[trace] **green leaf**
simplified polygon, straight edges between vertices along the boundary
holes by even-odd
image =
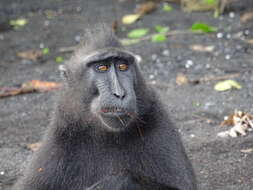
[[[143,28],[138,28],[140,29],[135,29],[129,32],[127,36],[130,38],[139,38],[145,36],[149,31],[149,29]]]
[[[218,0],[204,0],[204,4],[205,3],[209,5],[214,5],[218,4]]]
[[[158,25],[156,25],[155,28],[156,32],[161,33],[165,33],[169,31],[169,27],[165,27]]]
[[[61,63],[64,62],[64,58],[60,56],[57,56],[55,59],[55,60],[57,63]]]
[[[155,43],[159,42],[163,42],[167,40],[167,37],[163,34],[155,34],[152,36],[152,40],[151,41]]]
[[[43,54],[46,55],[49,53],[49,48],[43,48],[42,51]]]
[[[168,12],[172,11],[173,9],[173,7],[172,6],[168,4],[164,4],[163,7],[163,11]]]
[[[216,32],[218,31],[217,27],[211,26],[210,26],[207,24],[199,22],[194,23],[191,27],[191,31],[194,32],[201,32],[203,33]]]
[[[9,24],[15,29],[19,29],[19,28],[24,26],[29,22],[25,19],[23,18],[19,18],[21,19],[11,20],[10,19]]]
[[[214,87],[215,90],[218,91],[225,91],[229,90],[233,88],[237,89],[241,89],[242,87],[239,83],[233,80],[226,80],[224,81],[218,82]]]

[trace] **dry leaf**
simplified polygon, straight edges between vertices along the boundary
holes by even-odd
[[[253,20],[253,12],[246,12],[248,13],[244,13],[240,18],[240,21],[243,23],[245,23],[251,20]]]
[[[211,46],[206,46],[199,44],[193,44],[195,45],[191,45],[190,48],[191,49],[195,51],[204,52],[213,52],[215,47],[216,46],[210,45]]]
[[[253,45],[253,39],[244,40],[246,41],[246,42],[252,45]]]
[[[28,93],[38,92],[42,92],[59,89],[61,86],[59,83],[43,81],[36,80],[32,80],[32,81],[27,82],[20,85],[20,87],[8,87],[0,88],[0,98],[11,96],[13,96]]]
[[[17,56],[21,58],[30,60],[35,61],[36,61],[42,57],[43,55],[43,53],[41,51],[37,50],[28,50],[26,51],[19,52],[18,51]]]
[[[243,153],[249,153],[253,152],[253,148],[247,148],[249,149],[245,149],[239,150]]]
[[[234,126],[230,129],[229,130],[218,133],[218,136],[223,137],[227,137],[231,136],[232,137],[236,137],[240,135],[245,136],[248,131],[252,131],[253,127],[253,115],[249,114],[245,112],[235,110],[233,114],[229,115],[221,124],[221,126],[227,125],[231,125]]]
[[[40,92],[48,91],[52,90],[57,89],[60,87],[59,83],[44,81],[37,80],[34,80],[27,82],[23,84],[22,83],[22,88],[28,88],[26,89],[30,88]]]
[[[183,74],[179,73],[176,78],[176,84],[179,85],[187,84],[189,81],[187,77]]]
[[[148,1],[150,2],[148,2],[141,4],[139,4],[141,5],[137,8],[136,13],[142,16],[151,12],[155,10],[157,6],[158,5],[154,2]]]
[[[41,146],[41,143],[40,142],[36,142],[38,143],[28,144],[27,147],[28,149],[34,152],[38,150]]]

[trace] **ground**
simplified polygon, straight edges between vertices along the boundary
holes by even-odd
[[[141,27],[151,28],[152,33],[155,25],[163,25],[168,26],[173,30],[187,30],[195,21],[201,21],[218,27],[220,35],[216,33],[203,35],[188,34],[170,36],[166,42],[157,44],[147,40],[128,47],[128,49],[142,56],[141,68],[146,79],[153,84],[168,107],[172,118],[181,133],[184,144],[195,169],[200,189],[207,190],[253,190],[253,153],[242,153],[242,149],[253,148],[253,133],[237,138],[223,138],[217,137],[217,133],[229,129],[218,126],[225,116],[237,109],[253,113],[253,46],[243,41],[253,37],[253,21],[244,24],[240,22],[240,15],[253,9],[253,4],[251,0],[245,0],[233,5],[222,17],[214,18],[212,13],[183,13],[178,5],[173,4],[174,11],[168,12],[163,12],[160,3],[158,9],[133,25],[125,27],[119,26],[118,34],[122,39],[130,29]],[[0,87],[13,86],[34,79],[50,81],[59,81],[57,68],[60,64],[55,62],[55,57],[61,55],[67,60],[71,55],[58,53],[60,48],[76,45],[85,28],[94,23],[100,21],[111,23],[126,14],[132,13],[136,5],[136,2],[124,0],[118,1],[99,0],[101,1],[47,0],[42,1],[28,0],[22,2],[18,0],[0,0]],[[27,149],[27,145],[39,141],[49,123],[54,103],[54,92],[34,93],[0,99],[0,190],[9,190],[25,166],[24,162],[33,152]],[[182,73],[192,80],[212,76],[225,76],[229,74],[239,74],[233,78],[242,85],[242,89],[223,92],[217,92],[212,88],[217,81],[202,82],[194,85],[189,83],[181,86],[176,84],[176,77],[178,73]],[[41,61],[35,61],[23,60],[17,57],[15,53],[30,49],[39,49],[43,47],[48,47],[50,51]],[[23,17],[28,19],[28,25],[17,30],[12,30],[8,24],[9,20]],[[194,44],[211,45],[215,48],[213,52],[197,52],[188,48]],[[58,13],[51,20],[45,13],[47,9]]]

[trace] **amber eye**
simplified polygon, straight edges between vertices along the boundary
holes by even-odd
[[[122,64],[118,64],[120,65],[118,66],[120,71],[124,71],[128,70],[128,64],[120,63]]]
[[[103,72],[107,71],[109,68],[109,66],[105,65],[98,65],[97,68],[98,71]]]

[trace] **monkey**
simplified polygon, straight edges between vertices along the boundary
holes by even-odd
[[[63,84],[56,97],[56,103],[48,129],[43,139],[41,148],[35,153],[29,166],[22,176],[14,186],[14,190],[138,190],[197,190],[197,183],[193,168],[186,154],[180,135],[169,117],[167,110],[156,92],[145,80],[141,73],[138,56],[125,48],[111,30],[104,25],[99,25],[88,30],[84,36],[85,42],[72,56],[69,61],[60,67]]]

